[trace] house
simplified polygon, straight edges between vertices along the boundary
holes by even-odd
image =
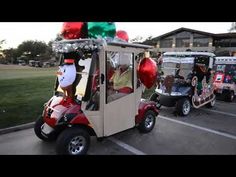
[[[155,51],[157,52],[178,51],[184,51],[188,50],[195,51],[202,51],[213,52],[217,55],[229,55],[227,56],[233,55],[236,51],[236,33],[223,33],[217,34],[205,32],[187,28],[180,28],[162,35],[157,37],[152,38],[151,40],[147,40],[143,42],[143,44],[150,45],[154,46]]]

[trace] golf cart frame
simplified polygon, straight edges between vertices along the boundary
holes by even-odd
[[[225,101],[233,102],[231,101],[233,101],[236,94],[236,57],[230,56],[218,56],[220,57],[216,57],[214,68],[215,72],[214,81],[214,91],[216,95],[221,96],[222,96]]]
[[[64,53],[75,53],[77,75],[74,84],[74,91],[76,98],[76,103],[67,107],[59,104],[62,99],[62,92],[56,78],[54,95],[44,106],[44,110],[42,116],[36,122],[34,130],[36,135],[42,140],[47,141],[57,140],[56,151],[60,154],[66,154],[75,155],[86,154],[89,148],[90,142],[90,136],[96,136],[99,140],[112,135],[131,128],[136,127],[143,133],[149,133],[154,127],[156,119],[159,112],[155,105],[155,102],[141,99],[141,97],[144,87],[140,82],[138,78],[136,69],[140,60],[144,57],[150,46],[145,45],[133,44],[117,41],[107,41],[100,39],[80,39],[76,40],[65,40],[55,43],[53,47],[56,52],[61,53],[60,64],[64,58]],[[132,71],[132,92],[113,101],[108,102],[109,76],[109,64],[114,60],[113,53],[117,58],[126,56],[129,60]],[[113,65],[117,64],[119,61],[113,61]]]
[[[213,67],[215,54],[206,52],[165,52],[162,59],[163,60],[161,68],[162,68],[163,74],[157,87],[154,94],[151,95],[150,100],[157,102],[157,107],[161,108],[161,105],[168,107],[175,107],[178,114],[182,116],[188,115],[191,109],[191,106],[195,108],[199,108],[205,105],[208,107],[213,107],[215,102],[215,96],[213,90],[213,82],[212,80],[213,74],[210,72]],[[202,68],[206,70],[203,73],[200,69]]]

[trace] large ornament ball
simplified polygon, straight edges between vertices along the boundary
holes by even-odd
[[[104,38],[107,37],[114,38],[116,34],[116,28],[115,23],[111,22],[88,22],[88,36],[91,38],[95,38],[95,39],[100,37]]]
[[[145,58],[143,59],[142,59],[138,66],[138,76],[140,80],[148,89],[152,87],[155,83],[157,78],[157,67],[156,63],[153,59],[149,58]]]

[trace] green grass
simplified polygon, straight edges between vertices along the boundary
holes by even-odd
[[[42,113],[43,104],[53,95],[53,86],[55,78],[56,77],[48,76],[46,77],[35,77],[34,79],[30,78],[19,79],[3,80],[1,82],[0,91],[1,95],[0,104],[0,128],[12,126],[30,122],[35,121],[38,116]]]
[[[9,69],[4,72],[2,68],[0,68],[0,74],[1,72],[0,79],[0,128],[4,128],[21,124],[31,122],[36,120],[38,116],[42,113],[43,105],[53,94],[53,88],[56,75],[55,74],[55,68],[45,69],[41,69],[35,70],[35,68],[31,69],[25,68],[27,69],[21,69],[19,70],[15,69],[13,70]]]
[[[56,76],[56,74],[57,68],[37,68],[29,67],[19,66],[9,65],[11,66],[5,65],[0,65],[0,81],[3,80],[23,78],[29,78],[38,77],[43,76],[41,77],[48,76]]]

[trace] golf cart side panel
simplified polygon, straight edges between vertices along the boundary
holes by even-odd
[[[136,85],[137,81],[137,75],[136,70],[133,70],[133,92],[125,96],[113,101],[108,103],[106,99],[106,94],[104,96],[104,103],[103,101],[104,107],[104,136],[108,136],[122,131],[131,128],[135,126],[135,116],[138,112],[138,108],[139,104],[136,104],[138,99],[140,102],[142,92],[140,87],[137,89]],[[133,67],[137,67],[136,61],[135,60],[135,56],[140,53],[145,51],[146,50],[142,48],[138,48],[131,46],[120,46],[114,45],[110,44],[112,45],[107,45],[105,49],[108,52],[119,52],[119,57],[122,57],[122,53],[125,53],[132,54],[132,59]],[[106,93],[106,83],[107,85],[106,81],[103,88],[105,92]],[[106,69],[105,65],[103,69]],[[107,78],[104,79],[107,80]]]
[[[160,94],[158,94],[159,96],[161,106],[162,105],[168,107],[173,107],[175,106],[177,101],[182,98],[184,97],[176,96],[172,96]]]
[[[145,113],[149,110],[150,110],[154,111],[157,116],[159,114],[159,110],[157,108],[155,104],[155,102],[146,100],[141,100],[141,102],[139,102],[139,106],[138,113],[135,117],[135,120],[136,124],[140,124],[142,122],[142,118],[143,118]]]
[[[82,103],[82,110],[84,110],[84,113],[88,119],[91,125],[91,126],[95,132],[97,137],[103,137],[104,135],[104,121],[103,116],[104,118],[104,112],[101,110],[104,110],[104,104],[105,94],[104,89],[105,91],[105,86],[104,81],[101,80],[101,75],[104,75],[105,77],[105,73],[103,72],[99,72],[99,85],[100,89],[99,94],[100,94],[99,105],[99,109],[98,111],[94,111],[86,110],[85,108],[86,104]],[[105,66],[103,61],[105,57],[105,51],[103,46],[99,51],[99,71],[105,71]]]

